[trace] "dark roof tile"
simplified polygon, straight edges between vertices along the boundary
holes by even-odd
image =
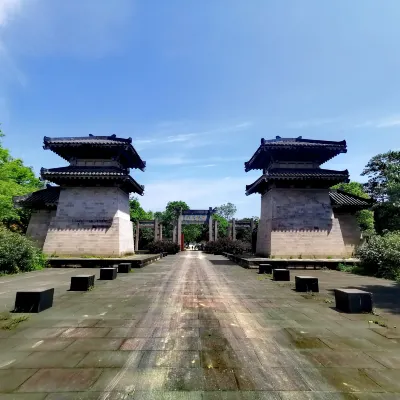
[[[43,189],[23,196],[15,196],[13,199],[14,205],[17,207],[26,207],[35,209],[50,208],[56,208],[58,202],[60,191],[60,186],[52,186],[48,185],[47,189]]]
[[[341,190],[331,190],[330,193],[331,202],[333,206],[342,207],[346,206],[347,207],[355,207],[368,208],[373,205],[373,200],[360,197],[346,192]]]

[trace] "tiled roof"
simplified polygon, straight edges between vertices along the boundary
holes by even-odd
[[[333,181],[331,185],[342,182],[348,182],[349,174],[348,170],[340,171],[321,169],[272,169],[269,170],[252,184],[246,186],[246,194],[248,195],[257,192],[269,182],[277,180],[313,180],[311,181],[320,180],[329,180]]]
[[[305,179],[309,178],[318,179],[327,179],[331,178],[334,179],[338,177],[348,177],[349,175],[348,170],[340,171],[331,170],[325,169],[284,169],[280,168],[278,169],[274,169],[268,170],[264,176],[269,179]]]
[[[71,158],[107,158],[118,157],[124,166],[144,170],[146,166],[146,162],[142,160],[132,144],[132,138],[119,138],[115,135],[107,136],[96,136],[91,135],[84,137],[62,137],[56,138],[44,137],[44,150],[49,149],[69,162]]]
[[[97,176],[107,177],[124,176],[128,173],[118,167],[90,166],[89,167],[83,166],[66,166],[68,167],[63,167],[48,169],[42,168],[41,173],[42,177],[60,176],[83,177],[99,177]]]
[[[249,161],[245,162],[245,171],[247,172],[253,169],[262,169],[267,168],[273,160],[284,161],[311,161],[316,162],[320,165],[341,153],[347,153],[347,147],[346,141],[331,141],[304,139],[302,137],[294,138],[282,138],[277,135],[276,139],[269,140],[261,139],[261,144]]]
[[[331,202],[333,206],[342,207],[346,206],[348,207],[365,208],[370,208],[373,204],[373,199],[367,199],[357,196],[351,194],[340,190],[330,190],[330,196]]]
[[[111,145],[132,144],[132,138],[119,138],[115,135],[105,136],[98,136],[90,135],[86,137],[56,137],[52,138],[48,137],[44,137],[44,146],[55,145],[71,145],[76,144],[81,145],[81,144],[104,145]]]
[[[41,174],[42,178],[55,183],[60,184],[68,180],[79,180],[83,179],[90,180],[113,180],[117,182],[123,182],[126,188],[130,192],[134,192],[142,195],[144,191],[144,186],[139,184],[125,171],[116,167],[90,167],[68,166],[59,168],[47,169],[41,168]]]
[[[267,140],[265,139],[261,139],[261,145],[268,147],[290,147],[294,146],[303,147],[311,147],[332,148],[346,148],[346,140],[340,141],[327,141],[323,140],[303,139],[301,136],[296,138],[282,138],[277,135],[276,139]]]
[[[35,209],[50,208],[54,208],[57,206],[60,192],[60,186],[48,186],[47,188],[22,196],[17,196],[13,198],[14,205],[17,207],[26,207]]]

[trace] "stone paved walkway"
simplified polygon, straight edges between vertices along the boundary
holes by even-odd
[[[65,270],[49,271],[54,276],[50,280],[59,287],[53,308],[30,318],[13,331],[0,331],[0,400],[142,399],[156,400],[163,399],[196,400],[233,399],[334,400],[338,399],[389,400],[400,399],[400,336],[395,328],[388,329],[367,322],[375,316],[338,314],[324,298],[307,297],[293,291],[288,283],[278,283],[231,263],[222,257],[205,255],[199,252],[186,252],[176,256],[169,256],[154,264],[113,281],[96,283],[95,290],[86,293],[64,292],[62,283],[68,286],[71,273]],[[45,276],[42,270],[19,283],[36,285]],[[0,278],[1,291],[7,291],[13,278]],[[3,301],[10,303],[16,293],[6,293]]]

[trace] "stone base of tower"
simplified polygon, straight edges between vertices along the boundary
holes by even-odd
[[[83,256],[83,255],[104,256],[121,256],[134,253],[133,228],[129,214],[129,196],[117,187],[86,187],[82,188],[61,188],[56,215],[50,222],[42,250],[47,254]]]
[[[332,208],[328,189],[298,189],[290,188],[286,189],[274,188],[262,195],[261,210],[257,240],[257,254],[261,256],[304,258],[315,257],[323,258],[332,257],[351,257],[360,242],[361,234],[355,215],[335,212]]]

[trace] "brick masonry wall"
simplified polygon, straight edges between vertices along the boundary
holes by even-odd
[[[43,248],[43,244],[44,244],[51,219],[55,216],[56,212],[55,210],[37,210],[33,211],[30,219],[26,234],[29,237],[36,243],[39,248]]]
[[[328,189],[273,189],[262,196],[262,207],[261,214],[262,222],[257,241],[257,254],[266,255],[297,258],[314,256],[323,257],[346,257],[351,256],[355,248],[360,242],[360,232],[355,216],[348,214],[334,214],[330,201]]]
[[[85,188],[65,188],[61,190],[56,216],[51,221],[43,249],[46,254],[73,255],[83,255],[116,256],[134,252],[133,243],[133,231],[129,216],[129,210],[128,195],[116,187],[87,187]]]

